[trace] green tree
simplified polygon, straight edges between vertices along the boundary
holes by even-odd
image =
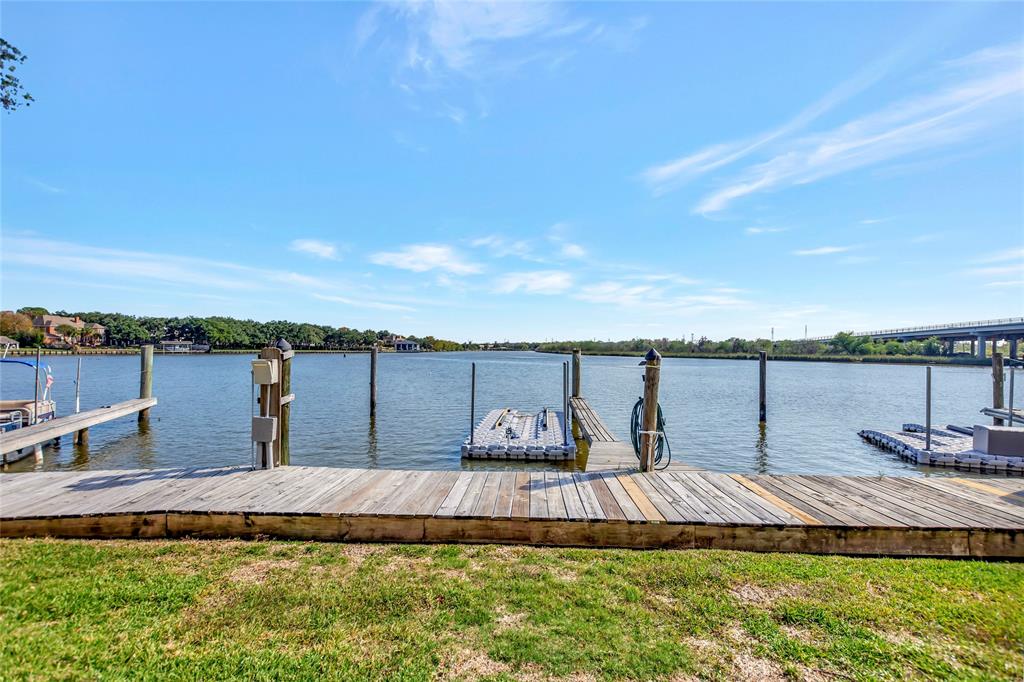
[[[15,74],[17,66],[25,62],[27,58],[18,48],[0,37],[0,104],[9,112],[14,110],[23,105],[30,106],[34,99],[22,86],[19,79]]]

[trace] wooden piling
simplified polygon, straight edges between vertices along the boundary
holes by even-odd
[[[41,348],[37,347],[36,352],[35,374],[34,391],[34,408],[31,423],[33,425],[38,422],[40,390],[40,384],[39,380],[41,357]],[[41,457],[41,451],[37,454]]]
[[[282,465],[283,442],[287,441],[283,434],[285,427],[282,412],[286,406],[290,411],[290,395],[288,401],[282,399],[284,352],[276,346],[263,348],[260,353],[260,358],[272,361],[278,366],[278,383],[260,385],[260,416],[273,417],[277,422],[277,427],[274,439],[269,448],[263,452],[262,463],[263,468],[275,468]],[[292,353],[289,348],[289,359]]]
[[[154,352],[154,347],[151,343],[140,346],[140,387],[139,398],[152,398],[152,376]],[[138,416],[138,422],[147,421],[149,417],[150,407],[139,411]]]
[[[658,401],[661,355],[652,347],[645,356],[644,397],[641,442],[641,470],[646,472],[654,470],[655,449],[658,441],[657,426]]]
[[[295,399],[291,391],[291,364],[294,352],[289,350],[282,352],[282,356],[280,380],[281,405],[278,434],[279,442],[279,465],[286,466],[290,464],[290,416],[291,402]]]
[[[572,354],[572,397],[581,397],[581,349],[573,349]]]
[[[78,357],[75,384],[75,414],[80,413],[80,386],[81,376],[82,358]],[[88,442],[88,429],[84,428],[75,432],[72,438],[73,444],[84,444]]]
[[[931,450],[931,415],[932,393],[932,384],[931,380],[932,372],[932,366],[926,367],[926,417],[925,421],[926,441],[925,450]]]
[[[376,390],[377,386],[376,382],[376,378],[378,351],[378,347],[376,342],[371,349],[370,362],[370,412],[371,416],[375,416],[376,404]]]
[[[470,420],[470,435],[469,440],[470,444],[474,444],[475,424],[475,399],[476,377],[476,364],[474,361],[471,365]]]
[[[992,405],[993,409],[1000,409],[1004,408],[1004,367],[1003,357],[1001,353],[992,352],[992,368],[993,400]],[[1004,420],[993,416],[993,425],[1000,426],[1004,425]]]
[[[766,372],[767,352],[763,350],[759,352],[759,423],[766,423]]]

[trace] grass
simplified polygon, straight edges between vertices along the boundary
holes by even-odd
[[[1021,679],[1024,675],[1024,564],[929,560],[862,559],[711,551],[624,551],[485,546],[366,545],[298,542],[0,540],[0,625],[0,667],[4,679],[292,679],[425,680],[758,679]]]

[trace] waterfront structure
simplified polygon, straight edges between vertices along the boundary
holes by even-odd
[[[87,323],[77,316],[72,317],[46,314],[33,317],[33,326],[42,331],[44,336],[43,343],[47,346],[69,346],[76,340],[79,345],[92,346],[98,346],[103,344],[106,337],[106,328],[102,325],[95,323]],[[72,338],[60,332],[60,327],[72,327],[80,332],[87,329],[88,333]]]
[[[399,337],[394,340],[394,347],[396,352],[420,352],[420,347],[418,343],[404,338]]]
[[[157,345],[156,350],[163,353],[205,353],[210,351],[210,345],[186,340],[162,340]]]
[[[9,337],[0,335],[0,347],[11,350],[15,350],[19,349],[19,342]]]
[[[990,343],[993,351],[999,341],[1007,341],[1009,346],[1008,357],[1014,359],[1019,357],[1019,341],[1024,340],[1024,317],[941,324],[863,332],[856,332],[854,336],[868,336],[874,341],[896,340],[902,342],[915,340],[920,341],[934,337],[944,342],[947,354],[952,356],[955,343],[961,341],[971,341],[971,354],[981,359],[988,357],[987,347]],[[832,340],[835,336],[822,336],[810,340],[825,342]]]

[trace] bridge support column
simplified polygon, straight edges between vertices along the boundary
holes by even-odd
[[[977,350],[976,357],[979,359],[986,359],[986,344],[987,340],[985,336],[981,335],[978,335],[977,340]]]
[[[945,339],[945,354],[948,356],[953,356],[955,351],[955,339]]]
[[[1016,360],[1018,348],[1017,347],[1018,341],[1018,337],[1011,337],[1009,340],[1009,354],[1008,352],[1010,358]]]

